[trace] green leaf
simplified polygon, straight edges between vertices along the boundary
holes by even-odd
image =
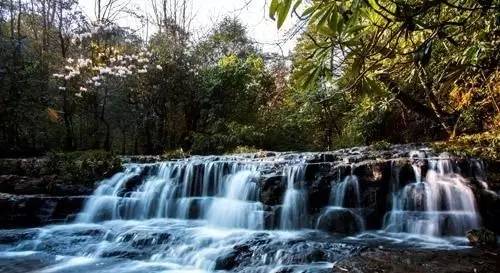
[[[272,0],[270,4],[269,11],[269,15],[272,20],[275,20],[275,16],[278,8],[279,6],[279,0]]]
[[[278,9],[278,23],[277,21],[278,28],[282,28],[281,27],[286,19],[286,18],[288,15],[291,7],[292,1],[293,0],[284,0]]]
[[[296,11],[296,10],[302,2],[302,0],[297,0],[292,9],[292,12]]]
[[[301,17],[306,17],[310,15],[314,12],[315,12],[317,8],[317,4],[315,4],[311,6],[306,9],[301,15]]]
[[[334,36],[337,31],[338,17],[338,12],[336,9],[334,12],[333,10],[329,20],[328,25],[331,30],[333,34],[332,36]]]

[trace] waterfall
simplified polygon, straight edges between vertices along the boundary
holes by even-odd
[[[296,164],[298,165],[287,166],[285,167],[287,186],[281,212],[280,223],[280,228],[286,230],[300,229],[301,228],[307,227],[308,222],[307,205],[307,195],[304,189],[297,189],[296,182],[300,183],[304,180],[305,172],[305,164]]]
[[[361,244],[403,247],[464,247],[465,240],[447,235],[463,235],[467,230],[478,227],[480,221],[470,183],[483,190],[487,190],[483,165],[480,161],[457,162],[446,153],[434,158],[421,151],[415,152],[405,151],[411,156],[403,158],[352,163],[350,176],[344,174],[347,159],[337,156],[285,153],[275,157],[260,157],[256,155],[192,157],[188,159],[147,164],[126,164],[123,171],[101,182],[75,221],[64,224],[28,229],[0,232],[0,259],[7,267],[0,265],[0,271],[19,268],[19,259],[1,260],[2,253],[39,253],[37,257],[30,257],[27,262],[36,261],[37,272],[46,273],[85,272],[121,272],[125,269],[131,272],[242,272],[249,273],[274,272],[330,272],[336,262],[358,252]],[[392,208],[388,213],[385,204],[392,200]],[[466,172],[471,181],[459,175]],[[366,226],[377,230],[366,230]]]
[[[332,187],[332,191],[330,195],[330,204],[336,207],[340,207],[359,208],[361,205],[360,199],[360,195],[359,182],[357,176],[353,175],[347,175],[342,182],[337,184]]]
[[[228,177],[226,185],[227,187],[224,197],[215,199],[207,214],[207,218],[210,224],[227,227],[231,227],[257,229],[262,229],[264,225],[263,218],[263,205],[257,201],[257,183],[258,171],[242,170]]]
[[[157,173],[147,175],[141,174],[145,166],[129,165],[124,172],[102,182],[77,219],[78,222],[87,223],[121,219],[141,219],[164,218],[193,219],[203,219],[214,225],[225,227],[263,229],[263,206],[258,199],[258,189],[257,185],[259,174],[256,164],[241,164],[237,162],[211,161],[192,160],[183,162],[169,162],[159,163]],[[139,184],[136,189],[131,189],[129,184],[135,178],[140,179]]]
[[[347,233],[355,231],[356,232],[363,231],[365,228],[364,220],[360,212],[361,205],[359,181],[357,176],[352,174],[345,177],[342,182],[333,185],[330,195],[329,206],[324,209],[315,226],[320,229],[326,229],[328,231],[336,231],[340,230],[347,231]],[[337,222],[335,223],[326,223],[327,227],[325,228],[325,222]]]
[[[429,159],[429,168],[424,181],[418,181],[418,175],[416,181],[405,186],[393,194],[393,208],[385,218],[385,229],[390,232],[403,232],[433,236],[452,235],[463,236],[466,231],[479,226],[479,219],[472,190],[467,185],[469,181],[456,172],[452,160],[448,154],[442,154],[436,159]],[[420,170],[419,166],[413,166],[416,168]]]

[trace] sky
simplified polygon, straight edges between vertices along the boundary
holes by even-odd
[[[292,50],[295,43],[295,39],[290,37],[290,32],[296,20],[292,18],[289,19],[281,30],[278,30],[275,22],[268,17],[268,3],[271,0],[192,0],[194,19],[191,27],[193,33],[205,33],[219,20],[228,15],[237,17],[247,28],[249,36],[256,41],[265,52],[271,52],[280,53],[287,55]],[[128,7],[146,13],[151,13],[151,7],[150,0],[121,0],[124,1],[131,1]],[[95,0],[79,0],[79,4],[84,12],[91,18],[94,18],[94,4]],[[123,16],[118,19],[119,25],[130,27],[136,29],[140,26],[139,22],[132,19],[128,16]],[[146,32],[143,27],[140,31],[144,37]]]

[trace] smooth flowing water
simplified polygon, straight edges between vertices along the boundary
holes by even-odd
[[[318,214],[307,206],[317,200],[308,200],[310,187],[316,178],[306,179],[307,164],[302,160],[289,161],[281,158],[269,159],[251,159],[239,157],[196,157],[188,160],[164,162],[153,164],[128,164],[124,171],[101,183],[76,219],[71,223],[40,228],[0,231],[0,272],[41,272],[45,273],[86,272],[119,273],[160,272],[212,272],[220,270],[234,272],[330,272],[334,262],[354,254],[362,243],[370,242],[402,243],[410,235],[428,245],[454,247],[457,243],[438,236],[461,235],[467,230],[478,226],[480,222],[473,194],[466,179],[457,173],[450,159],[444,155],[436,159],[428,158],[428,170],[422,179],[422,165],[414,164],[416,181],[392,185],[392,209],[387,213],[383,228],[379,231],[365,232],[364,196],[360,180],[353,174],[328,182],[331,186],[330,199]],[[271,206],[263,203],[261,182],[276,172],[282,176],[277,185],[285,189],[280,204]],[[360,235],[347,237],[314,230],[320,222],[341,221],[335,225],[344,225],[338,216],[354,218],[353,230]],[[418,158],[426,155],[419,153]]]
[[[285,166],[287,187],[281,212],[280,223],[281,230],[293,230],[307,227],[308,223],[307,204],[307,196],[304,189],[300,189],[300,185],[296,185],[296,183],[303,182],[305,173],[305,164],[297,164],[299,165]]]
[[[402,232],[432,236],[453,235],[459,236],[465,234],[466,231],[479,226],[479,218],[476,207],[475,198],[471,188],[467,186],[469,182],[460,175],[455,172],[451,160],[448,155],[444,154],[437,159],[433,159],[429,160],[429,169],[423,182],[419,171],[415,173],[416,181],[405,186],[393,194],[393,207],[386,217],[385,229],[390,232]],[[413,163],[414,169],[420,169],[417,163]]]

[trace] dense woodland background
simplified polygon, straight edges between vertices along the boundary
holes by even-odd
[[[163,154],[178,150],[199,154],[245,151],[247,147],[272,150],[322,150],[366,144],[383,141],[397,143],[443,140],[473,134],[497,132],[500,125],[500,75],[499,70],[500,18],[498,1],[447,0],[419,1],[380,0],[320,1],[270,0],[269,16],[275,19],[279,28],[290,15],[298,17],[297,33],[299,40],[290,56],[264,53],[247,34],[245,27],[237,18],[226,17],[203,35],[193,35],[191,23],[194,15],[190,12],[188,0],[152,0],[154,14],[147,16],[129,10],[117,0],[96,0],[96,20],[92,21],[81,13],[76,0],[0,0],[0,156],[28,156],[45,154],[50,151],[65,151],[102,149],[121,154]],[[144,20],[146,27],[159,30],[147,37],[141,37],[133,30],[121,27],[115,21],[118,13]]]

